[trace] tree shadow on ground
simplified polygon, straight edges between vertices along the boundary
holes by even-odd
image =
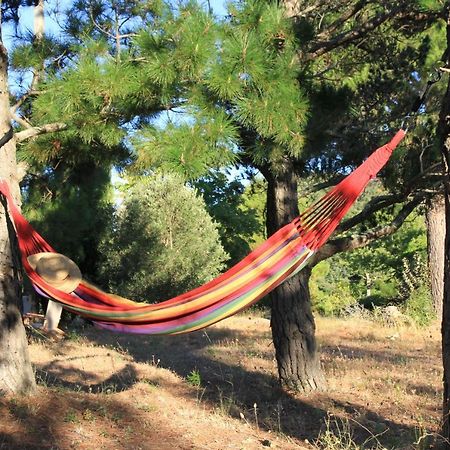
[[[339,356],[343,358],[356,360],[361,359],[371,359],[377,362],[388,364],[401,364],[405,365],[412,362],[429,362],[429,355],[421,350],[419,354],[419,352],[407,354],[401,353],[387,349],[383,350],[375,350],[365,349],[343,344],[345,345],[333,346],[325,345],[321,347],[321,353],[331,356]]]
[[[68,381],[68,378],[72,378],[74,375],[78,378],[88,379],[95,379],[95,373],[88,372],[75,368],[67,368],[58,363],[52,362],[35,370],[37,380],[47,386],[64,388],[76,392],[81,392],[97,394],[102,393],[108,394],[114,392],[121,392],[129,389],[139,381],[137,372],[132,364],[128,364],[122,369],[118,371],[105,380],[96,383],[82,382],[78,381],[76,382]]]
[[[179,435],[178,431],[156,417],[145,423],[141,420],[140,411],[123,397],[104,395],[87,395],[72,391],[68,389],[48,389],[33,396],[0,398],[0,413],[2,417],[2,426],[0,432],[0,449],[11,450],[60,449],[98,449],[125,448],[142,449],[169,448],[177,450],[193,449],[193,443]]]
[[[138,362],[148,363],[169,369],[186,379],[196,370],[202,382],[195,393],[198,400],[206,403],[214,409],[232,417],[244,419],[254,426],[264,429],[283,433],[296,439],[314,441],[327,426],[328,411],[341,410],[342,414],[333,416],[333,423],[346,422],[348,417],[356,419],[347,422],[356,441],[361,444],[374,440],[374,436],[382,433],[377,439],[388,448],[395,447],[396,443],[411,444],[415,438],[415,428],[386,419],[369,408],[348,402],[344,404],[334,400],[331,394],[312,394],[304,396],[297,395],[281,390],[273,372],[256,365],[252,369],[243,365],[239,359],[231,362],[222,358],[219,351],[214,350],[212,344],[225,343],[236,345],[261,337],[261,333],[248,331],[242,332],[231,329],[210,328],[207,333],[201,331],[187,335],[166,337],[118,335],[93,329],[86,332],[88,338],[100,345],[117,346],[124,350]]]

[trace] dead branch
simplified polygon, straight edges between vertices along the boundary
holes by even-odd
[[[42,126],[32,127],[22,131],[18,132],[15,136],[18,143],[22,142],[29,139],[36,137],[40,135],[50,133],[62,131],[67,129],[67,124],[63,123],[53,123],[47,124]]]

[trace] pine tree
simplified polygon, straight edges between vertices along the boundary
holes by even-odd
[[[444,172],[445,222],[446,233],[445,242],[444,283],[442,327],[443,381],[443,406],[442,429],[442,448],[450,448],[450,382],[450,124],[449,120],[450,116],[450,80],[447,80],[447,85],[445,93],[442,99],[438,132]],[[450,66],[450,2],[446,1],[444,7],[444,12],[446,16],[446,50],[443,59],[446,68]]]
[[[38,49],[26,44],[15,55],[16,67],[45,67],[45,75],[39,75],[35,84],[39,89],[23,93],[12,110],[17,116],[15,142],[38,137],[25,150],[54,157],[71,158],[67,146],[50,145],[44,134],[64,130],[64,140],[80,140],[90,149],[93,143],[105,149],[115,149],[129,133],[133,138],[129,145],[135,169],[145,174],[157,168],[163,171],[176,171],[189,180],[203,175],[212,167],[220,167],[234,161],[259,170],[268,182],[267,227],[269,235],[298,215],[297,178],[320,168],[328,173],[356,165],[364,155],[348,143],[357,140],[368,149],[387,132],[376,127],[375,132],[360,133],[370,124],[390,124],[404,104],[400,95],[395,95],[387,108],[361,108],[378,88],[382,91],[376,102],[381,106],[395,91],[404,92],[410,88],[402,74],[411,72],[417,52],[414,47],[396,45],[396,34],[405,29],[403,37],[424,28],[439,15],[433,10],[404,9],[404,3],[331,2],[306,6],[293,28],[284,11],[274,4],[252,1],[230,6],[230,19],[220,24],[193,2],[173,10],[160,3],[118,2],[77,2],[68,18],[66,32],[69,39],[60,46],[44,39]],[[272,327],[281,382],[286,387],[305,390],[320,388],[324,385],[317,354],[308,288],[309,271],[305,270],[285,283],[272,294]],[[330,242],[320,257],[324,257],[343,248],[354,248],[358,243],[347,239],[345,246]],[[163,116],[167,113],[164,126],[152,119]],[[53,52],[60,48],[60,58],[48,58]],[[356,117],[355,108],[364,112]],[[382,58],[388,51],[392,59]],[[404,61],[401,70],[397,67],[400,60]],[[418,11],[424,16],[416,20]]]
[[[190,115],[190,126],[174,123],[164,130],[149,129],[141,146],[140,162],[146,167],[156,166],[183,172],[186,177],[195,177],[199,168],[188,168],[192,155],[187,148],[174,147],[188,127],[196,132],[189,147],[197,149],[199,139],[208,144],[198,133],[208,134],[208,128],[203,128],[208,114],[221,115],[213,123],[233,127],[228,147],[232,146],[241,164],[259,170],[267,180],[267,228],[269,236],[298,215],[297,177],[319,172],[331,175],[355,166],[374,147],[381,142],[408,108],[415,90],[419,88],[414,72],[424,65],[430,49],[412,40],[411,36],[433,24],[441,16],[435,6],[416,4],[405,12],[401,4],[353,2],[306,5],[293,30],[283,10],[273,4],[251,1],[230,6],[230,20],[220,24],[215,35],[213,27],[208,28],[210,43],[193,23],[187,31],[177,19],[175,37],[170,26],[156,44],[154,38],[143,34],[139,37],[143,54],[152,55],[164,49],[168,56],[163,59],[152,58],[155,76],[185,73],[184,79],[195,73],[197,85],[184,84],[180,95],[183,100],[183,111]],[[289,389],[310,390],[325,386],[316,349],[308,285],[310,271],[306,269],[272,292],[272,328],[281,382]],[[401,210],[393,222],[379,230],[328,244],[312,263],[313,264],[338,252],[353,249],[381,236],[394,232],[421,199],[419,195]],[[195,59],[195,72],[179,64],[185,59],[171,49],[174,41],[184,48],[191,42],[200,43],[202,58]],[[342,226],[345,232],[373,211],[405,199],[410,191],[402,189],[388,201],[370,206],[365,212]],[[215,58],[210,44],[220,50]]]

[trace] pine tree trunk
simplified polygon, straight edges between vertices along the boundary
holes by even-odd
[[[0,393],[29,393],[34,390],[35,384],[34,377],[28,354],[27,342],[19,308],[20,294],[19,275],[13,258],[18,256],[14,248],[14,233],[5,211],[6,206],[3,201],[0,210],[0,356]],[[0,43],[0,138],[10,130],[9,113],[9,96],[7,74],[8,67],[6,50]],[[17,200],[20,196],[17,178],[16,155],[16,147],[14,138],[0,149],[0,178],[7,180],[11,187]]]
[[[307,268],[288,280],[270,293],[271,305],[271,326],[281,386],[287,389],[304,392],[324,389],[326,384],[320,365],[320,360],[317,350],[314,318],[312,312],[308,282],[310,277],[310,272]],[[299,213],[298,209],[297,180],[292,162],[285,158],[283,165],[276,174],[269,173],[266,177],[268,182],[267,201],[267,218],[266,223],[269,236],[281,227],[294,219]]]
[[[444,196],[440,194],[435,196],[428,202],[426,214],[427,230],[428,264],[430,276],[431,290],[433,305],[437,317],[441,317],[444,286],[444,257],[445,235],[445,201]]]
[[[450,80],[447,84],[446,92],[442,101],[439,124],[439,130],[440,146],[444,171],[445,222],[445,229],[446,233],[445,240],[444,273],[444,294],[443,298],[442,335],[443,375],[443,425],[441,434],[443,439],[442,447],[450,449],[450,426],[449,422],[450,406]],[[447,45],[446,58],[443,62],[445,66],[450,63],[450,2],[446,2],[447,28]]]

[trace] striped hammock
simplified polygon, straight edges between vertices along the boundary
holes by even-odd
[[[146,334],[179,334],[201,329],[226,318],[250,306],[304,267],[309,259],[327,240],[368,183],[383,167],[406,132],[400,129],[390,142],[379,148],[360,166],[318,201],[290,223],[282,228],[235,266],[215,279],[189,292],[157,304],[135,302],[103,291],[83,280],[73,293],[67,294],[51,286],[33,270],[26,258],[34,253],[55,251],[32,227],[22,215],[15,204],[7,183],[0,180],[0,192],[7,200],[10,214],[16,230],[23,265],[35,288],[61,304],[65,309],[94,321],[99,327],[119,332]]]

